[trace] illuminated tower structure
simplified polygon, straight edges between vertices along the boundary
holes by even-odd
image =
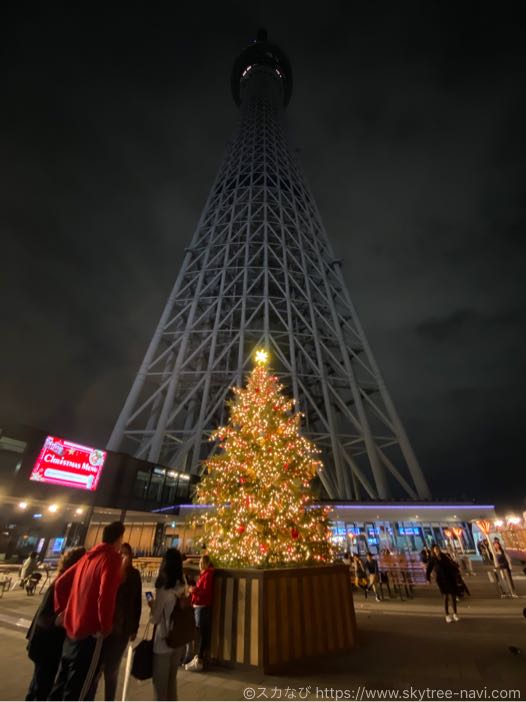
[[[304,414],[303,429],[322,451],[324,467],[319,476],[327,497],[343,499],[429,498],[429,489],[374,358],[346,286],[339,261],[333,253],[314,200],[285,134],[284,114],[292,93],[292,70],[286,55],[261,32],[234,62],[231,79],[232,95],[241,115],[185,256],[172,290],[107,446],[112,450],[127,450],[140,458],[193,473],[200,473],[202,460],[214,448],[207,440],[212,429],[225,422],[225,401],[233,384],[242,384],[257,346],[269,350],[274,368]]]

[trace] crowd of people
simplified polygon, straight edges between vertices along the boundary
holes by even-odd
[[[378,563],[371,552],[367,552],[364,562],[357,553],[352,555],[347,551],[343,557],[343,563],[350,568],[353,585],[355,590],[362,590],[366,595],[370,592],[374,593],[376,601],[380,602],[382,598],[379,590],[380,574]]]
[[[423,548],[420,554],[420,561],[423,567],[423,576],[428,584],[434,580],[443,598],[445,621],[448,623],[460,621],[456,606],[462,598],[471,594],[463,576],[474,574],[471,564],[467,567],[464,562],[469,558],[441,549],[436,543]],[[390,569],[385,567],[391,556],[390,552],[382,552],[382,569],[372,553],[368,552],[364,560],[359,554],[346,552],[342,556],[343,563],[349,567],[354,591],[362,591],[367,598],[369,593],[374,594],[376,601],[380,602],[382,598],[380,583],[387,583]],[[510,559],[498,537],[495,537],[491,543],[486,539],[480,541],[476,547],[484,563],[492,566],[496,584],[501,597],[518,597],[512,575]]]
[[[58,564],[56,577],[45,593],[28,631],[28,655],[35,666],[26,696],[27,700],[94,700],[100,682],[104,680],[104,700],[115,700],[121,662],[129,646],[138,636],[143,604],[142,577],[134,566],[132,547],[123,541],[125,528],[121,522],[113,522],[104,528],[101,542],[88,551],[81,547],[70,549],[63,554]],[[183,570],[184,557],[177,548],[169,548],[163,557],[155,584],[155,593],[145,592],[150,611],[149,622],[153,627],[151,646],[151,671],[155,700],[177,700],[177,672],[182,665],[189,672],[203,672],[210,645],[214,568],[208,555],[204,552],[199,563],[199,574],[195,582],[189,582]],[[452,554],[433,544],[421,551],[420,558],[427,582],[433,577],[443,598],[446,623],[459,621],[457,606],[459,599],[470,594],[460,565]],[[381,582],[385,574],[373,554],[369,551],[363,560],[359,554],[344,553],[343,561],[349,568],[353,587],[367,595],[372,593],[378,603],[382,600]],[[507,589],[509,596],[517,597],[509,558],[499,539],[495,538],[491,544],[486,539],[478,544],[479,553],[485,562],[493,566],[495,575]],[[193,633],[185,638],[173,634],[182,607],[187,609]],[[22,566],[21,578],[28,579],[38,566],[36,554],[31,554]],[[391,554],[383,554],[384,561]]]
[[[123,543],[124,525],[115,521],[104,528],[102,542],[87,551],[83,548],[73,548],[64,553],[58,565],[57,576],[46,592],[27,633],[29,657],[35,665],[26,700],[94,700],[100,680],[104,679],[104,700],[115,700],[119,670],[128,645],[138,637],[143,601],[141,575],[134,566],[131,545]],[[152,646],[152,680],[156,700],[177,700],[177,671],[182,664],[191,672],[203,672],[205,658],[210,643],[211,613],[214,569],[208,555],[203,555],[200,562],[200,572],[196,582],[190,585],[183,571],[183,558],[178,549],[169,548],[162,560],[155,586],[155,593],[148,597],[151,623],[154,627]],[[186,641],[174,643],[173,631],[175,615],[184,602],[191,609],[196,635]]]

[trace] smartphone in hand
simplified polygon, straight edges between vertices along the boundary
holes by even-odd
[[[148,603],[150,603],[153,601],[154,597],[152,592],[151,591],[147,591],[146,593],[145,591],[145,596]]]

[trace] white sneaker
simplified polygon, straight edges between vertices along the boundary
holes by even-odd
[[[203,664],[196,656],[191,662],[185,665],[185,669],[186,671],[195,672],[202,672],[203,668]]]
[[[446,615],[445,618],[446,623],[451,623],[453,620],[452,616],[450,615]]]
[[[454,621],[456,622],[460,621],[460,618],[459,617],[455,612],[452,616]]]
[[[512,598],[517,598],[519,597],[518,594],[514,593],[512,593]]]

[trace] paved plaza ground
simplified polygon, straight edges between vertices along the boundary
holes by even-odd
[[[460,622],[448,624],[444,621],[439,594],[434,586],[423,586],[417,589],[414,600],[389,600],[377,604],[372,597],[365,601],[361,594],[354,596],[360,637],[359,646],[349,654],[313,662],[309,666],[281,676],[264,676],[260,673],[219,668],[214,668],[204,674],[194,674],[181,670],[179,680],[179,698],[183,700],[296,699],[336,699],[336,689],[346,691],[347,699],[371,699],[373,689],[387,690],[391,688],[409,694],[411,687],[425,689],[478,690],[481,696],[487,687],[488,700],[492,690],[520,690],[520,699],[526,699],[526,621],[521,614],[526,602],[526,577],[516,577],[520,599],[507,600],[498,599],[485,574],[480,572],[468,580],[473,596],[459,605]],[[39,596],[29,597],[20,591],[6,593],[0,601],[1,652],[0,657],[0,699],[5,700],[20,700],[24,698],[32,669],[25,650],[25,630],[40,600]],[[131,679],[128,700],[153,700],[151,681],[140,683]],[[509,645],[522,649],[520,654],[510,654]],[[452,699],[463,699],[458,694]],[[503,699],[514,699],[507,694]]]

